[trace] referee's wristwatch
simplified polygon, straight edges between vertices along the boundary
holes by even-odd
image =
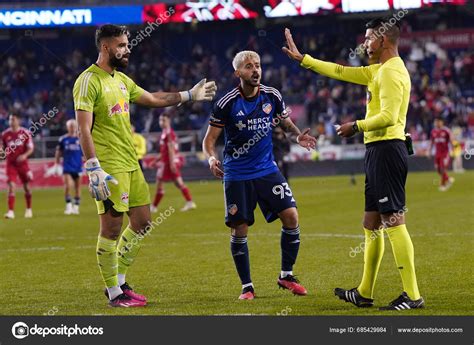
[[[353,132],[354,134],[359,132],[359,128],[357,124],[357,121],[354,121],[352,127]]]

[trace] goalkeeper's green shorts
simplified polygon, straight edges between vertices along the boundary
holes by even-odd
[[[130,172],[116,173],[111,174],[118,182],[118,186],[108,182],[111,195],[106,201],[96,201],[98,212],[98,214],[105,214],[111,207],[118,212],[127,212],[131,208],[150,204],[150,197],[148,185],[140,168]]]

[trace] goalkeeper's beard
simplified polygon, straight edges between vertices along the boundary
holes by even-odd
[[[125,55],[118,58],[114,55],[111,55],[109,59],[109,65],[113,68],[126,68],[128,65],[128,61],[129,55]],[[123,58],[128,58],[126,59]]]

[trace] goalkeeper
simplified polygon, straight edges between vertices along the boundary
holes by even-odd
[[[126,281],[126,273],[138,253],[143,236],[149,228],[150,216],[150,204],[148,187],[138,163],[131,133],[130,116],[130,102],[150,107],[167,107],[190,101],[211,101],[215,95],[216,89],[215,83],[202,80],[190,90],[170,93],[166,92],[151,93],[139,87],[129,77],[115,69],[128,67],[130,53],[128,42],[129,33],[127,27],[106,24],[96,30],[95,42],[99,53],[97,61],[83,72],[76,80],[73,91],[76,116],[78,122],[81,146],[87,160],[85,166],[89,179],[89,191],[96,201],[100,222],[100,229],[97,245],[97,259],[100,271],[106,287],[105,293],[112,307],[137,307],[146,305],[146,297],[133,291]],[[125,211],[130,221],[125,230],[121,232]]]

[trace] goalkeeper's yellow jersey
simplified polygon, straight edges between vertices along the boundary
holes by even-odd
[[[394,57],[388,60],[383,64],[374,64],[369,66],[359,67],[348,67],[315,59],[306,54],[301,62],[301,66],[328,77],[367,86],[367,98],[366,115],[364,120],[358,120],[357,124],[360,130],[364,132],[364,143],[366,144],[377,141],[397,139],[405,140],[405,131],[406,119],[410,96],[411,84],[410,77],[403,61],[400,57]]]

